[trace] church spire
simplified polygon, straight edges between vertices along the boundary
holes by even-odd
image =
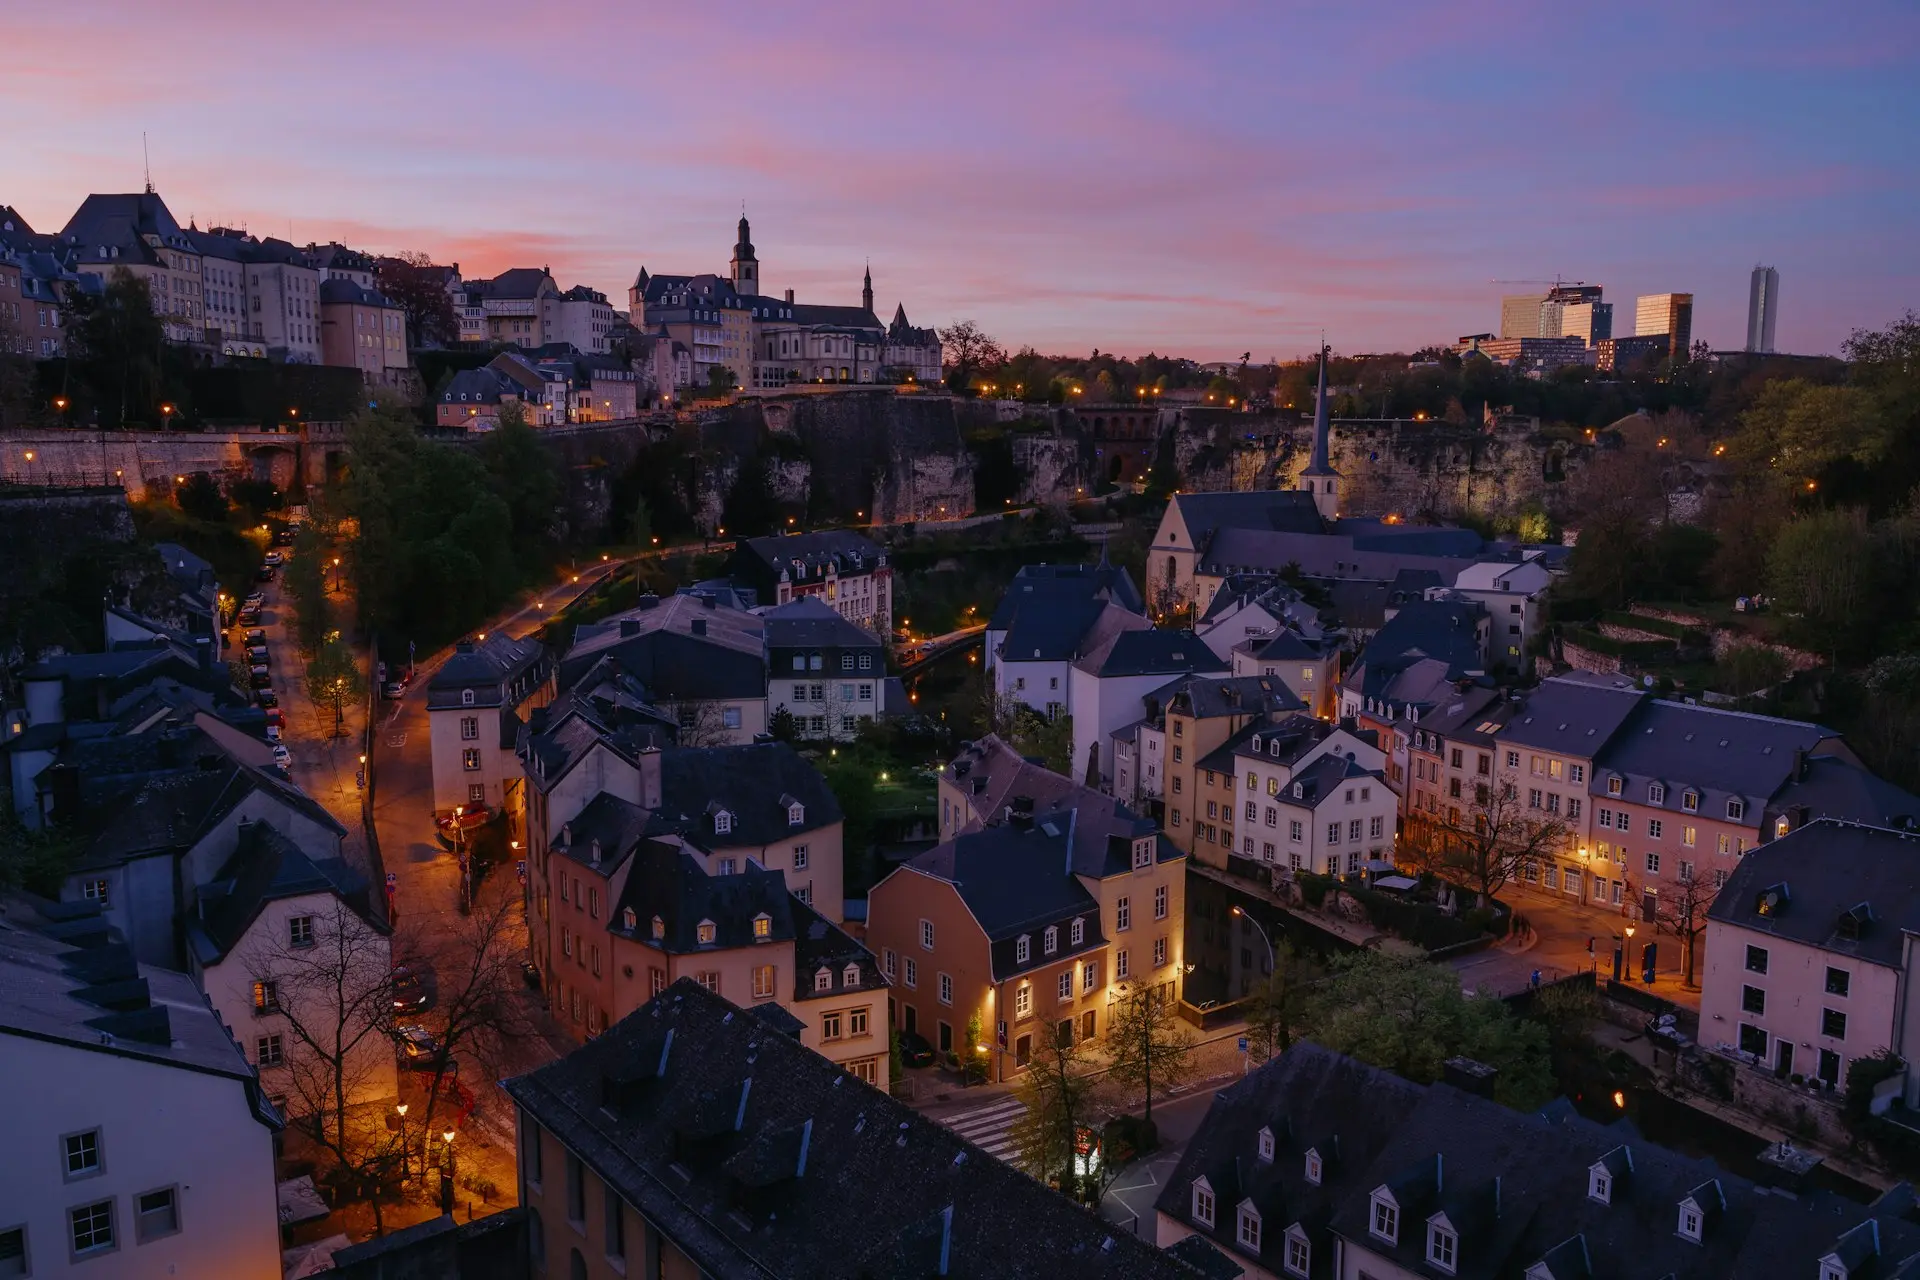
[[[866,267],[865,274],[863,278],[862,305],[863,309],[869,312],[873,311],[873,292],[870,267],[870,261]]]
[[[758,263],[750,236],[750,229],[743,205],[743,212],[738,224],[738,236],[730,267],[730,272],[735,291],[744,296],[754,296],[758,294]]]
[[[1316,507],[1324,518],[1331,520],[1338,518],[1340,501],[1339,483],[1340,475],[1330,464],[1330,448],[1329,399],[1327,385],[1327,367],[1331,349],[1322,341],[1315,408],[1313,444],[1309,462],[1301,473],[1300,488],[1313,496]]]

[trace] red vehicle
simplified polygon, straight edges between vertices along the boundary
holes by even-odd
[[[486,806],[482,805],[462,806],[451,814],[444,815],[437,820],[437,824],[443,832],[451,833],[456,830],[469,831],[484,825],[489,821],[492,815]]]
[[[284,718],[278,706],[271,706],[265,710],[265,722],[269,725],[280,728],[284,728]]]

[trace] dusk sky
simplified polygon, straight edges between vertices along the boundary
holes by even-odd
[[[1694,292],[1695,334],[1719,349],[1742,345],[1749,269],[1763,260],[1781,271],[1780,349],[1831,353],[1853,327],[1885,325],[1920,300],[1920,9],[1913,0],[1559,5],[1460,2],[964,4],[523,3],[335,0],[322,5],[68,1],[9,12],[0,191],[39,231],[58,231],[88,191],[138,190],[146,131],[154,183],[177,217],[381,251],[422,250],[472,276],[548,264],[563,287],[588,282],[622,306],[635,271],[724,271],[744,199],[769,292],[794,287],[803,301],[854,303],[868,259],[883,320],[900,300],[920,325],[973,317],[1010,347],[1290,358],[1310,350],[1322,328],[1340,352],[1410,348],[1498,327],[1498,278],[1564,278],[1603,284],[1626,334],[1638,292]]]

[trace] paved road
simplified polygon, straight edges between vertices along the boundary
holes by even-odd
[[[1615,940],[1628,922],[1616,908],[1594,907],[1510,888],[1504,896],[1533,927],[1531,939],[1458,958],[1451,962],[1468,989],[1509,996],[1525,987],[1537,968],[1545,982],[1597,966],[1602,977],[1610,977]],[[1632,944],[1631,982],[1641,980],[1640,956],[1645,943],[1656,940],[1658,965],[1652,992],[1678,1004],[1697,1009],[1700,992],[1684,990],[1681,979],[1681,953],[1678,939],[1664,930],[1656,936],[1645,925],[1638,926]],[[1590,939],[1594,949],[1591,957],[1587,949]]]

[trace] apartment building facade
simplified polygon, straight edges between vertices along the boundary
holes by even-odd
[[[542,644],[531,637],[518,641],[496,632],[480,640],[457,642],[454,653],[429,680],[426,691],[433,778],[433,810],[439,816],[463,807],[518,815],[524,809],[523,774],[516,755],[517,735],[529,711],[548,705],[554,697],[556,666]]]

